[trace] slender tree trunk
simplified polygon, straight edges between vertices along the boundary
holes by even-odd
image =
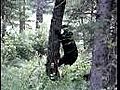
[[[85,38],[85,32],[83,30],[83,43],[84,41],[83,45],[84,49],[86,49],[86,45],[85,41],[86,43]],[[81,22],[83,25],[83,19],[85,18],[81,17]]]
[[[103,90],[101,89],[105,88],[107,80],[105,76],[104,75],[106,72],[106,68],[109,63],[108,57],[108,53],[107,38],[107,34],[109,30],[110,25],[110,21],[109,23],[111,16],[111,1],[113,0],[98,0],[97,11],[97,22],[101,23],[100,24],[100,28],[99,26],[97,30],[95,30],[94,35],[94,42],[93,49],[92,66],[91,71],[90,86],[90,90]],[[111,90],[110,88],[109,90]]]
[[[23,30],[25,30],[25,7],[26,3],[25,0],[23,0]]]
[[[93,13],[93,9],[94,11],[93,6],[93,0],[91,0],[91,20],[92,22]]]
[[[36,15],[36,28],[39,28],[39,23],[42,23],[43,21],[43,12],[44,0],[37,0],[37,4]]]
[[[19,30],[20,28],[19,32],[21,33],[23,31],[22,28],[22,22],[21,17],[22,19],[21,7],[20,2],[19,4],[19,21],[20,19],[19,24],[20,22]]]
[[[5,36],[6,30],[6,15],[3,15],[2,19],[3,17],[2,29],[2,40],[4,36]]]
[[[23,2],[23,3],[20,1],[19,2],[19,18],[20,22],[19,20],[20,24],[20,31],[18,32],[22,33],[23,31],[24,29],[25,31],[25,0]],[[23,6],[21,5],[23,4]]]
[[[6,0],[2,2],[1,8],[2,14],[1,12],[2,18],[2,22],[3,20],[2,25],[2,29],[1,27],[2,31],[1,33],[2,35],[2,40],[5,35],[6,31],[6,24],[7,20],[6,15],[6,8],[5,10],[6,4]],[[4,41],[3,39],[2,41]]]
[[[55,32],[61,32],[62,21],[65,8],[66,0],[56,0],[55,3],[54,9],[53,12],[53,16],[51,20],[51,24],[49,34],[48,49],[48,54],[47,58],[46,71],[47,75],[49,76],[54,73],[54,77],[56,80],[59,76],[58,68],[58,64],[57,61],[59,60],[60,56],[59,51],[60,45],[59,41],[58,36]]]

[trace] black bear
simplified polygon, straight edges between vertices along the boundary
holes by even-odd
[[[73,38],[73,33],[67,30],[64,30],[64,33],[58,36],[61,36],[59,37],[61,44],[62,42],[63,51],[64,49],[64,54],[60,59],[58,65],[59,66],[61,66],[63,64],[68,65],[72,65],[76,60],[78,56],[78,52],[76,44]]]

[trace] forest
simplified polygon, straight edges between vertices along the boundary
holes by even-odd
[[[1,90],[117,90],[117,0],[1,0]]]

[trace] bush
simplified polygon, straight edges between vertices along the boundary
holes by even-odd
[[[2,72],[5,74],[2,74],[2,90],[88,90],[88,83],[84,80],[82,76],[86,73],[87,69],[88,71],[90,67],[90,64],[88,63],[86,63],[88,59],[87,58],[88,55],[86,53],[82,53],[78,58],[76,62],[71,66],[61,66],[59,69],[60,73],[61,71],[61,76],[59,80],[59,81],[54,82],[50,80],[46,74],[45,70],[46,56],[44,56],[40,59],[38,55],[36,55],[32,60],[23,63],[23,67],[19,68],[11,66],[7,67],[3,66]],[[7,89],[10,88],[12,89]]]
[[[1,57],[3,62],[6,66],[9,65],[13,65],[13,61],[15,64],[17,59],[18,61],[18,59],[24,62],[25,61],[33,60],[31,59],[37,54],[39,54],[41,56],[45,54],[44,50],[46,47],[45,48],[46,43],[46,39],[45,36],[47,35],[45,35],[38,30],[36,33],[27,32],[23,32],[17,35],[10,33],[9,34],[5,36],[4,41],[4,43],[2,43],[2,53]]]

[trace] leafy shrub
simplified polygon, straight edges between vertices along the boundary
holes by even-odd
[[[24,62],[25,61],[33,60],[31,59],[37,54],[39,54],[41,56],[45,54],[44,49],[45,49],[46,41],[46,37],[44,36],[47,36],[43,34],[46,32],[42,32],[41,28],[40,31],[39,29],[36,33],[30,32],[23,32],[19,34],[14,34],[10,33],[6,35],[4,39],[4,43],[2,43],[2,55],[1,57],[4,64],[9,65],[13,65],[13,62],[16,63],[18,59]]]

